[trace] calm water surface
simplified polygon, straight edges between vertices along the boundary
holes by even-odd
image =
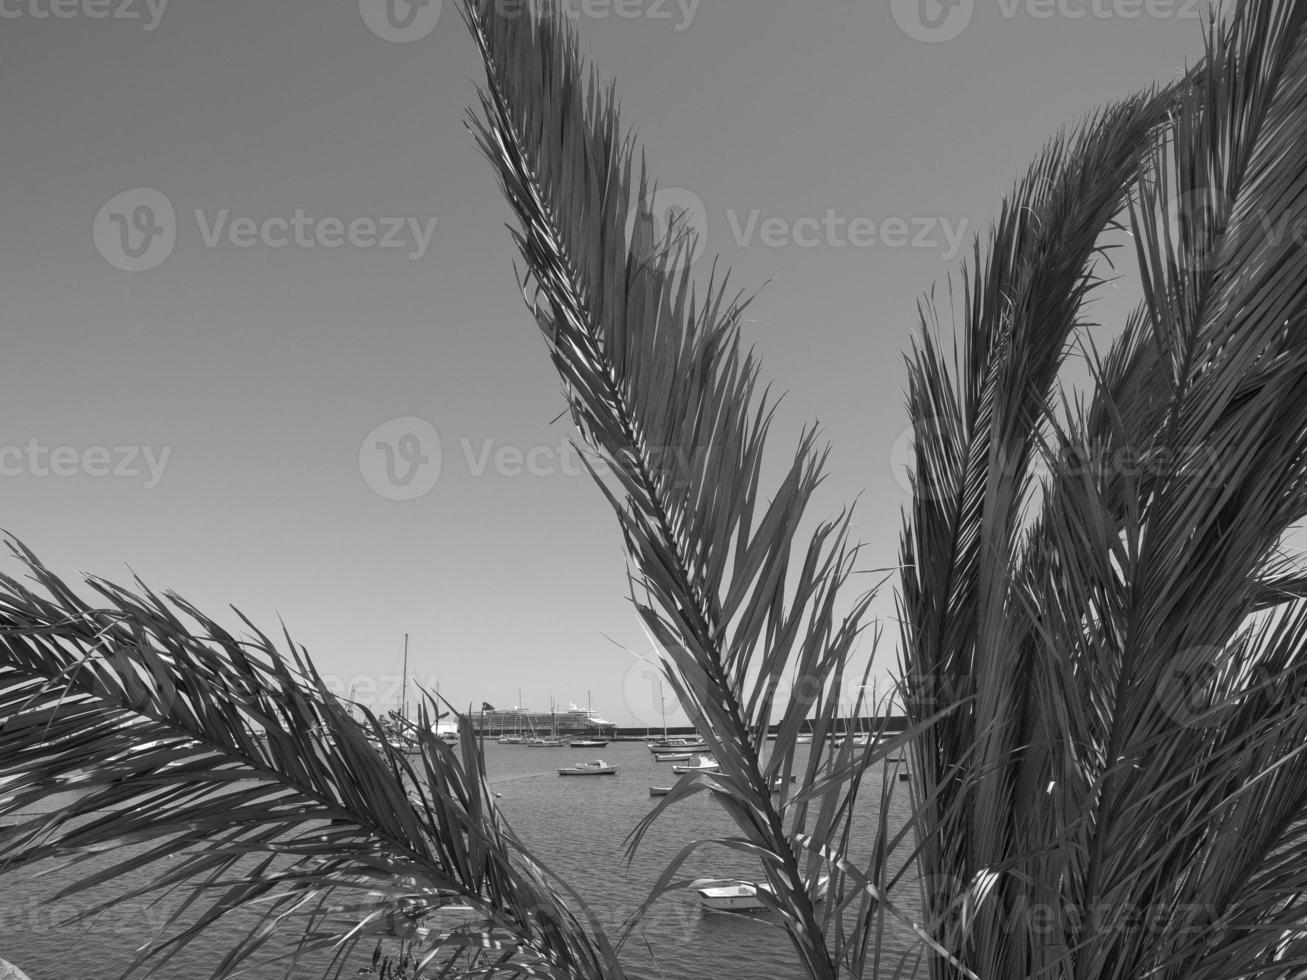
[[[672,808],[660,819],[629,868],[622,860],[622,841],[654,801],[648,796],[649,785],[668,785],[673,778],[668,764],[655,764],[642,743],[612,743],[602,751],[490,745],[486,749],[488,774],[507,818],[540,859],[574,885],[610,930],[638,905],[665,864],[689,841],[730,834],[732,827],[713,802],[703,795]],[[74,871],[45,869],[42,877],[11,875],[0,878],[0,957],[14,962],[36,980],[92,980],[117,976],[130,961],[130,951],[146,941],[164,913],[140,899],[121,900],[89,923],[67,928],[58,924],[67,912],[39,905],[87,868]],[[642,940],[629,946],[623,956],[633,977],[705,980],[784,980],[800,975],[797,962],[782,931],[755,917],[701,913],[695,896],[684,894],[664,899],[648,913]],[[207,977],[230,945],[229,935],[215,929],[166,975],[173,978]],[[707,848],[687,864],[685,876],[757,876],[756,865],[723,848]],[[617,777],[559,778],[556,769],[597,755],[622,767]],[[869,805],[851,847],[860,861],[874,843],[875,822]],[[905,931],[891,925],[884,946],[892,964],[912,944]],[[909,812],[906,784],[898,784],[891,806],[894,827],[902,826]],[[915,913],[918,904],[915,884],[906,881],[897,900]],[[285,967],[264,966],[245,974],[254,980],[285,977]],[[862,796],[870,804],[880,799],[880,779],[875,775],[864,782]],[[321,974],[301,967],[295,977],[314,977]],[[86,908],[90,900],[78,896],[77,909]],[[355,976],[354,963],[341,976]]]

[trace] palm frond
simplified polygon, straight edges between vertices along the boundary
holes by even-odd
[[[136,845],[59,893],[58,899],[109,882],[120,883],[113,900],[183,891],[158,940],[130,966],[155,976],[208,927],[239,912],[256,914],[247,934],[214,968],[213,976],[230,976],[278,934],[301,934],[288,957],[292,967],[305,953],[328,950],[340,961],[361,943],[396,936],[410,961],[458,962],[487,976],[620,977],[613,949],[579,903],[562,903],[563,890],[542,871],[500,816],[486,787],[479,747],[466,718],[459,747],[447,745],[431,733],[433,703],[422,708],[419,754],[410,758],[385,743],[377,719],[365,712],[375,745],[286,635],[283,648],[245,621],[252,635],[242,640],[177,595],[134,592],[101,579],[87,580],[100,604],[82,599],[29,552],[14,543],[37,587],[0,575],[0,755],[5,779],[0,814],[19,818],[0,832],[0,869],[11,873],[52,858],[76,864],[123,843]],[[422,937],[423,917],[450,903],[470,906],[472,925],[455,933]],[[53,786],[76,792],[75,800],[51,814],[25,815]],[[124,897],[120,884],[150,868],[156,872]]]
[[[664,654],[666,679],[721,765],[721,774],[687,780],[651,816],[689,795],[708,789],[728,812],[784,905],[786,924],[806,969],[815,977],[832,976],[836,968],[822,938],[825,928],[804,884],[820,862],[794,844],[811,820],[825,837],[837,838],[850,817],[855,781],[827,782],[829,793],[788,808],[771,800],[774,779],[795,771],[797,736],[810,724],[826,733],[836,716],[871,594],[846,597],[858,549],[848,541],[849,514],[821,524],[804,540],[803,522],[827,457],[808,430],[775,488],[763,496],[761,472],[774,403],[758,389],[759,363],[742,345],[739,321],[747,303],[714,270],[700,293],[690,263],[700,248],[692,229],[673,227],[662,241],[640,239],[654,187],[621,125],[613,93],[588,76],[573,33],[544,1],[509,11],[501,4],[468,0],[461,6],[486,66],[486,83],[472,127],[520,223],[513,235],[527,267],[521,286],[560,375],[575,424],[608,475],[597,480],[617,516],[632,568],[632,594],[650,639]],[[836,762],[816,736],[803,776],[810,784]],[[774,725],[779,733],[764,761],[767,731]],[[634,831],[630,846],[637,847],[650,820]],[[672,868],[654,893],[675,883]]]
[[[1248,0],[1210,29],[1204,66],[1159,100],[1132,101],[1099,120],[1073,151],[1056,145],[1000,221],[963,308],[964,356],[951,368],[929,330],[910,367],[919,479],[904,539],[904,673],[914,714],[975,698],[918,741],[923,790],[963,772],[923,822],[932,914],[946,914],[979,872],[999,872],[955,955],[982,975],[1060,977],[1291,976],[1301,968],[1302,820],[1307,705],[1266,694],[1293,690],[1303,668],[1302,567],[1284,559],[1280,539],[1303,512],[1305,455],[1304,249],[1266,231],[1302,205],[1307,176],[1291,155],[1307,136],[1307,3]],[[1105,358],[1091,359],[1093,388],[1087,405],[1059,395],[1060,354],[1079,331],[1098,241],[1125,207],[1137,244],[1145,300]],[[1035,487],[1033,461],[1049,475]]]

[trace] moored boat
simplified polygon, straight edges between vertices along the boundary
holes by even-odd
[[[686,762],[690,760],[694,757],[694,753],[677,753],[673,754],[664,754],[655,756],[653,760],[657,763],[670,762]]]
[[[568,743],[571,748],[600,748],[605,747],[609,744],[607,740],[601,740],[581,738],[577,739],[573,739]]]
[[[650,796],[655,797],[665,796],[670,794],[672,787],[657,787],[651,786],[649,790]]]
[[[700,738],[670,738],[649,744],[649,749],[655,756],[666,754],[677,754],[692,752],[706,751],[709,746]]]
[[[602,760],[594,760],[589,762],[579,763],[571,767],[560,768],[558,772],[560,776],[582,776],[617,775],[618,766],[608,764]]]
[[[749,912],[765,910],[768,906],[761,894],[772,895],[771,885],[740,879],[698,879],[689,885],[699,893],[701,906],[705,911],[724,912]],[[819,877],[813,890],[813,901],[824,902],[829,883],[829,877],[824,875]]]
[[[713,757],[699,754],[690,764],[673,766],[672,772],[679,775],[697,772],[714,772],[719,770],[720,766]]]

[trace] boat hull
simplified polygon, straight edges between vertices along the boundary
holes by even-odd
[[[759,892],[770,892],[769,885],[743,880],[719,880],[701,879],[693,884],[699,894],[702,910],[712,912],[730,912],[734,913],[763,911],[769,907]],[[824,875],[818,880],[812,895],[814,901],[819,903],[825,900],[829,879]]]
[[[656,756],[670,754],[680,754],[707,751],[708,747],[705,742],[683,742],[685,743],[654,744],[649,746],[650,752]]]
[[[736,890],[726,887],[700,890],[701,906],[704,910],[714,912],[751,912],[764,910],[766,906],[758,896],[755,886],[741,884]]]
[[[592,761],[558,769],[559,776],[597,776],[616,775],[619,767],[615,765],[611,765],[602,760]]]

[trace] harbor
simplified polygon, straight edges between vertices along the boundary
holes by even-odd
[[[564,747],[528,751],[487,740],[485,750],[488,783],[507,821],[531,843],[538,859],[576,885],[605,926],[614,930],[643,900],[664,866],[688,840],[730,834],[731,822],[705,794],[672,807],[660,819],[628,868],[622,854],[626,836],[660,799],[649,797],[650,786],[673,778],[641,742],[618,741],[601,752],[604,759],[618,768],[616,775],[599,778],[559,778],[557,769],[591,760],[594,755]],[[81,870],[51,871],[46,879],[15,878],[0,899],[0,933],[7,945],[2,954],[37,980],[58,975],[92,978],[117,976],[133,952],[166,917],[167,905],[150,906],[143,900],[129,900],[81,925],[59,926],[65,916],[90,904],[77,898],[60,910],[42,908],[39,902],[74,877],[98,867],[94,863]],[[631,944],[631,980],[656,980],[661,972],[669,977],[709,977],[715,980],[792,980],[800,971],[787,937],[763,911],[746,908],[730,915],[705,909],[697,889],[687,888],[657,903],[641,928],[650,945]],[[758,877],[757,864],[720,847],[696,854],[684,868],[684,878],[751,882]],[[175,977],[199,976],[249,925],[248,917],[239,917],[231,924],[216,927],[169,971]],[[874,842],[873,802],[880,797],[880,770],[872,767],[865,792],[866,819],[858,821],[849,852],[859,861],[871,853]],[[898,785],[891,801],[892,826],[902,826],[912,810],[906,785]],[[248,980],[284,980],[284,968],[265,963],[252,968]],[[887,948],[904,953],[913,947],[913,936],[889,931]],[[908,909],[915,908],[916,886],[906,884],[900,891]],[[133,882],[121,881],[114,888],[123,893]],[[319,976],[306,964],[302,976]],[[52,972],[56,945],[59,973]],[[67,802],[67,796],[52,798],[54,804]]]

